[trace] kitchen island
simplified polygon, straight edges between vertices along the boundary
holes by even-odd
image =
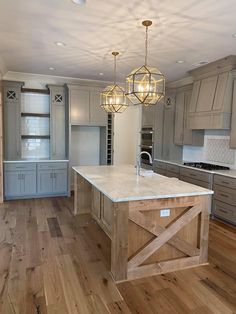
[[[169,178],[156,174],[145,176],[137,176],[134,166],[129,165],[120,166],[85,166],[73,167],[74,173],[74,215],[90,213],[111,240],[111,272],[115,281],[129,280],[178,270],[206,264],[208,260],[208,243],[209,213],[212,191],[179,180],[175,178]]]

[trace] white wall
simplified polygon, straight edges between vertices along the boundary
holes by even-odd
[[[230,149],[229,144],[230,132],[225,130],[206,130],[204,137],[204,146],[200,147],[184,146],[183,151],[183,161],[201,161],[213,163],[229,167],[236,170],[236,150]],[[226,146],[222,152],[222,142],[226,141]],[[209,139],[214,141],[209,146]],[[215,157],[214,155],[215,152]]]
[[[114,123],[114,165],[123,164],[136,164],[136,156],[139,150],[140,136],[139,132],[141,128],[141,106],[134,106],[130,105],[123,113],[119,114],[115,114]]]

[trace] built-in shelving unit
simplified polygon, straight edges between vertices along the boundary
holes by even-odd
[[[107,133],[107,163],[108,165],[112,165],[113,163],[113,115],[110,113],[108,113]]]

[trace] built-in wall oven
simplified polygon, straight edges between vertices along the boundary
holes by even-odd
[[[147,151],[152,157],[153,159],[153,135],[154,131],[152,127],[143,127],[141,130],[141,132],[140,151]],[[146,166],[151,168],[152,166],[149,161],[149,159],[148,155],[144,154],[142,155],[141,156],[141,162],[142,166]]]

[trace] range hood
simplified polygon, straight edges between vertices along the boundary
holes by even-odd
[[[231,71],[236,68],[236,56],[228,56],[228,57],[221,59],[189,72],[194,81],[190,104],[190,109],[188,115],[188,127],[191,129],[230,129],[231,122],[232,104],[233,84],[233,80]]]

